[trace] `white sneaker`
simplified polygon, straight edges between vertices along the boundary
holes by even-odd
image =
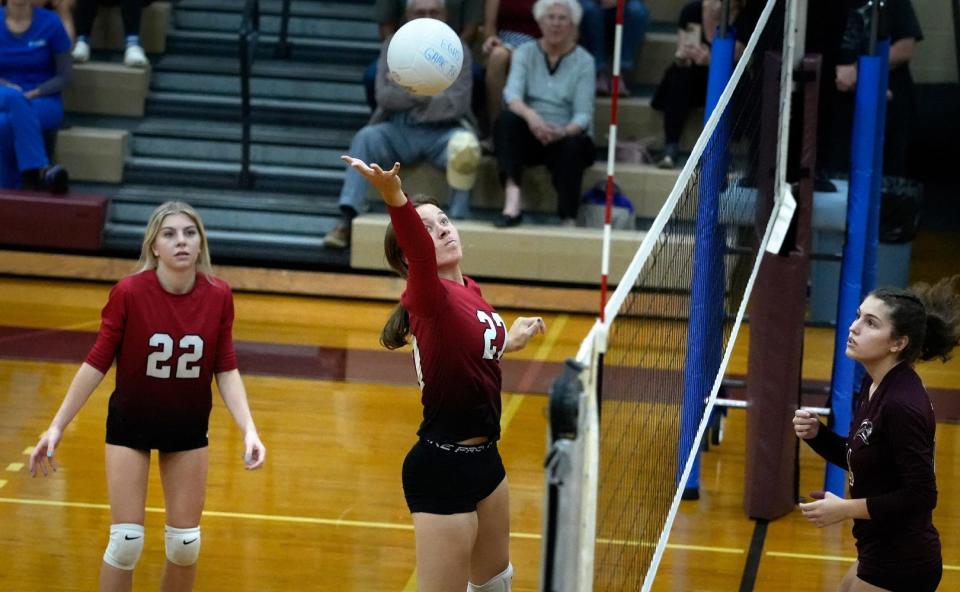
[[[84,63],[89,62],[91,50],[89,44],[83,41],[77,41],[73,50],[72,51],[72,58],[75,63]]]
[[[149,65],[149,61],[144,52],[143,48],[138,45],[131,45],[126,47],[123,61],[126,66],[131,67],[142,68]]]

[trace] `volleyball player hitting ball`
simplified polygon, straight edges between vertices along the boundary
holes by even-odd
[[[477,284],[460,271],[462,252],[458,232],[446,214],[431,202],[415,206],[402,191],[398,162],[389,171],[345,155],[341,158],[376,187],[387,206],[391,220],[385,235],[385,255],[392,268],[406,280],[406,289],[382,332],[381,343],[390,350],[404,346],[411,335],[415,365],[422,394],[423,420],[417,433],[419,438],[405,458],[402,473],[404,494],[413,519],[416,544],[418,590],[425,592],[471,591],[510,592],[513,570],[509,560],[509,508],[507,479],[497,445],[500,434],[501,396],[501,355],[524,348],[531,338],[546,331],[541,317],[519,317],[508,330],[500,315],[485,301]]]
[[[212,401],[211,380],[215,378],[226,406],[244,434],[244,460],[247,469],[257,469],[264,463],[266,451],[259,437],[249,409],[245,388],[239,373],[232,338],[234,310],[230,285],[213,277],[205,230],[197,212],[184,202],[165,202],[154,211],[146,228],[139,265],[140,271],[122,279],[111,291],[95,343],[74,378],[55,417],[29,457],[30,474],[57,470],[54,454],[65,429],[103,379],[116,357],[116,385],[108,406],[105,459],[112,523],[100,574],[100,591],[128,591],[132,588],[133,572],[144,545],[144,519],[151,451],[157,449],[166,510],[165,546],[167,559],[160,586],[163,592],[188,591],[193,587],[201,542],[199,524],[204,504],[208,463],[207,430]]]
[[[850,500],[826,492],[821,500],[799,505],[805,517],[820,528],[852,518],[858,558],[840,583],[839,592],[903,591],[931,592],[937,588],[943,572],[939,534],[931,521],[937,499],[934,457],[935,417],[928,394],[913,365],[918,360],[947,359],[960,341],[960,297],[953,291],[960,277],[955,275],[932,286],[921,284],[910,290],[877,289],[865,297],[849,330],[845,355],[863,364],[867,372],[854,404],[854,416],[846,439],[822,427],[815,413],[801,409],[796,411],[793,423],[797,436],[805,440],[819,455],[848,471]]]

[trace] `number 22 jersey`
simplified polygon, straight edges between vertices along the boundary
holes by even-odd
[[[102,311],[102,320],[96,341],[85,361],[101,372],[107,373],[115,357],[117,361],[116,386],[110,402],[111,413],[117,412],[133,421],[166,424],[207,422],[212,404],[211,383],[213,375],[238,368],[232,338],[233,309],[232,293],[228,283],[197,273],[193,289],[186,294],[172,294],[162,288],[155,270],[147,270],[124,278],[114,286]]]

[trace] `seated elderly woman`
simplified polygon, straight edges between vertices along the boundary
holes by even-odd
[[[507,82],[503,95],[507,107],[497,119],[494,132],[495,149],[501,182],[506,193],[502,218],[494,224],[499,227],[516,226],[522,222],[521,181],[525,166],[546,164],[558,197],[557,212],[563,225],[573,225],[577,214],[584,170],[595,160],[595,147],[591,137],[594,109],[595,61],[587,51],[576,44],[577,27],[583,12],[578,0],[537,0],[533,7],[533,14],[542,32],[541,39],[524,43],[515,49]]]
[[[25,188],[65,192],[67,188],[67,173],[60,166],[50,166],[44,143],[43,131],[59,128],[64,112],[60,92],[71,75],[70,41],[58,16],[51,12],[33,7],[30,0],[9,0],[6,8],[0,8],[0,19],[4,25],[0,29],[0,188],[18,188],[22,183]]]

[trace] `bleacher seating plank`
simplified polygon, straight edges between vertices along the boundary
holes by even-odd
[[[55,161],[68,169],[71,180],[113,183],[120,183],[123,177],[124,163],[127,152],[129,132],[125,130],[81,127],[72,127],[58,132]]]
[[[147,53],[164,53],[166,49],[166,36],[170,25],[171,13],[171,4],[167,2],[153,2],[142,10],[140,32],[140,44]],[[125,39],[120,7],[101,5],[98,10],[91,37],[92,46],[96,49],[119,51],[123,49]]]
[[[113,63],[92,62],[74,65],[73,78],[63,94],[66,111],[123,116],[143,116],[146,96],[149,88],[150,68],[132,68]]]
[[[602,230],[594,229],[526,225],[509,229],[498,229],[487,223],[471,221],[456,222],[465,253],[462,269],[471,276],[502,279],[554,282],[594,285],[600,282],[600,262]],[[389,218],[383,214],[370,214],[354,218],[352,230],[351,267],[358,269],[379,270],[388,269],[383,252],[383,237]],[[611,249],[610,276],[615,282],[622,275],[646,233],[637,231],[614,231]]]
[[[3,244],[41,248],[53,248],[73,250],[96,250],[102,247],[103,233],[109,200],[104,196],[80,195],[52,196],[48,194],[27,191],[3,190],[0,194],[0,240]]]

